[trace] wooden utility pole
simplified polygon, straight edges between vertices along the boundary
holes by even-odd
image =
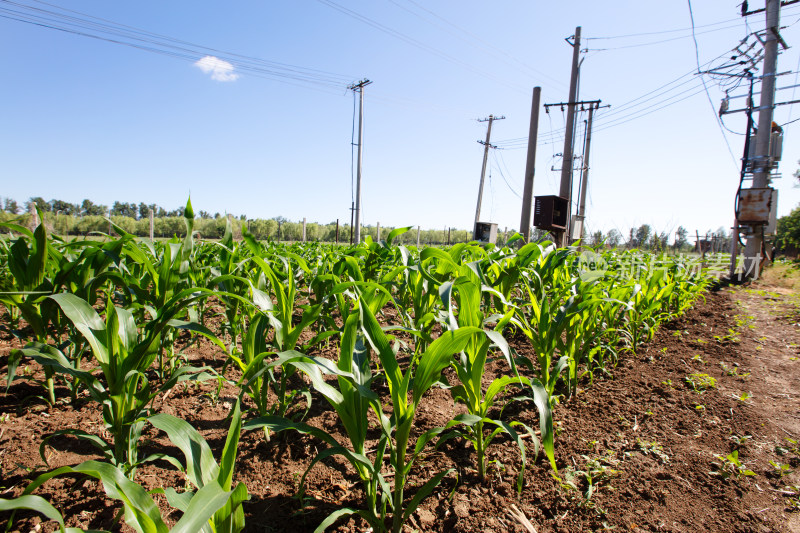
[[[359,119],[358,132],[357,171],[355,207],[355,244],[360,243],[361,237],[361,226],[360,222],[361,206],[362,159],[363,135],[363,97],[364,87],[372,83],[369,79],[364,79],[358,83],[351,85],[347,88],[359,93]]]
[[[764,49],[764,58],[761,83],[758,126],[756,136],[755,156],[753,160],[753,173],[752,188],[765,188],[770,186],[770,173],[773,167],[773,163],[770,156],[770,143],[774,108],[775,82],[777,71],[780,14],[781,0],[766,0],[766,30],[763,37]],[[744,251],[744,269],[745,275],[754,278],[758,277],[762,250],[764,246],[763,226],[757,228],[748,236]]]
[[[524,238],[525,243],[530,242],[530,234],[531,214],[533,198],[533,191],[535,168],[536,149],[538,136],[539,109],[540,105],[541,87],[534,87],[533,92],[530,123],[528,141],[528,146],[522,203],[522,208],[520,226],[520,231]]]
[[[574,41],[570,43],[573,47],[573,54],[566,122],[565,137],[562,164],[559,196],[567,199],[567,230],[556,232],[557,244],[561,246],[566,246],[569,240],[571,201],[572,175],[574,144],[575,105],[578,95],[578,85],[581,27],[579,26],[575,28]]]
[[[484,145],[484,153],[479,188],[473,231],[473,235],[477,240],[477,225],[480,215],[487,163],[489,148],[493,146],[490,143],[491,133],[493,121],[505,119],[505,116],[497,117],[490,115],[485,119],[479,119],[478,122],[488,122],[487,133],[485,142],[479,141],[477,142]]]

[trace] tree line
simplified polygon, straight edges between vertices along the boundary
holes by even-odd
[[[93,233],[107,233],[111,230],[108,219],[128,233],[144,237],[150,234],[149,215],[153,212],[153,232],[155,237],[164,238],[183,235],[185,228],[183,221],[183,207],[169,210],[155,204],[116,202],[110,207],[85,199],[79,204],[56,199],[47,201],[40,197],[31,197],[25,206],[34,204],[42,213],[55,233],[68,236],[87,235]],[[658,231],[648,224],[629,228],[626,236],[616,229],[607,231],[584,231],[582,241],[591,246],[622,247],[660,251],[687,252],[695,249],[695,236],[682,226],[673,232]],[[303,239],[303,221],[292,221],[280,216],[267,219],[250,219],[244,215],[234,216],[200,210],[197,214],[194,228],[203,238],[218,239],[224,235],[228,217],[232,218],[234,230],[239,233],[243,222],[250,233],[260,240],[299,241]],[[472,233],[464,228],[420,229],[420,244],[452,244],[471,241]],[[337,240],[337,222],[326,223],[306,222],[306,240],[332,242]],[[723,227],[713,232],[708,231],[699,235],[702,240],[714,241],[716,250],[729,250],[731,236]],[[2,220],[25,215],[28,209],[22,209],[15,199],[5,198],[0,204],[3,210]],[[338,242],[350,242],[350,224],[339,224],[338,229]],[[404,244],[416,244],[417,231],[413,229],[398,238],[398,242]],[[549,233],[535,228],[531,236],[532,242],[552,239]],[[378,240],[378,227],[374,225],[362,226],[362,233]],[[513,229],[498,232],[498,244],[502,244],[517,231]],[[394,227],[380,227],[381,238],[385,238]]]

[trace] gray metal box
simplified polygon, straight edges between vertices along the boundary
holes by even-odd
[[[737,209],[737,218],[740,224],[755,224],[757,225],[768,224],[772,210],[773,192],[773,188],[752,188],[739,190]]]

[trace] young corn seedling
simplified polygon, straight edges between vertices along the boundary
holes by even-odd
[[[107,304],[104,321],[87,302],[72,294],[61,293],[51,297],[86,340],[103,375],[102,381],[88,371],[73,367],[68,360],[56,347],[39,343],[29,344],[21,353],[58,372],[70,375],[85,385],[92,399],[102,405],[104,423],[114,442],[110,444],[96,436],[79,429],[66,429],[57,431],[42,442],[40,451],[44,459],[44,447],[51,437],[68,434],[87,440],[102,451],[106,459],[132,477],[138,464],[138,444],[148,411],[148,405],[157,394],[168,390],[179,381],[205,379],[211,376],[200,369],[182,367],[158,387],[154,387],[145,374],[155,359],[160,336],[167,327],[185,328],[201,333],[224,349],[222,343],[206,329],[199,326],[175,321],[171,317],[192,301],[202,297],[190,290],[174,296],[152,321],[139,330],[130,311]]]
[[[45,225],[43,221],[33,232],[24,227],[10,223],[1,223],[2,227],[22,234],[7,250],[6,263],[11,275],[3,278],[0,287],[0,300],[9,311],[16,309],[33,331],[33,342],[46,343],[48,338],[47,325],[56,318],[57,309],[46,297],[53,293],[54,286],[48,274],[54,267],[60,255],[48,241]],[[52,368],[44,367],[47,400],[51,405],[55,403],[54,372]],[[20,352],[14,352],[8,361],[7,389],[15,377],[15,371],[20,362]]]
[[[367,488],[368,508],[360,510],[342,509],[334,513],[315,530],[322,531],[341,516],[356,513],[365,518],[375,531],[388,531],[399,533],[413,512],[451,470],[440,472],[423,484],[409,502],[404,499],[408,477],[416,459],[433,435],[423,435],[412,448],[410,437],[415,415],[423,396],[441,378],[441,373],[451,362],[453,355],[462,351],[475,334],[485,334],[480,328],[468,327],[442,333],[403,373],[397,361],[397,355],[370,307],[363,299],[359,298],[357,315],[349,315],[348,322],[350,328],[357,325],[364,339],[360,344],[363,348],[355,349],[352,338],[347,339],[345,353],[354,353],[353,359],[346,358],[338,364],[350,370],[342,370],[319,358],[295,360],[296,367],[305,366],[305,372],[311,377],[316,389],[323,392],[342,419],[354,450],[344,448],[328,435],[313,428],[272,417],[257,419],[245,424],[246,430],[270,425],[275,432],[283,426],[314,434],[332,446],[321,453],[322,458],[337,454],[344,455],[356,468]],[[367,345],[376,353],[390,390],[391,411],[385,408],[368,386],[373,378],[364,365],[368,365]],[[368,408],[374,409],[379,421],[381,437],[377,446],[375,462],[368,460],[363,453],[358,453],[368,422],[366,415]],[[337,376],[340,385],[348,383],[338,391],[314,375],[321,368]],[[389,454],[389,466],[394,482],[393,488],[379,472],[386,450]],[[309,363],[318,366],[316,372]],[[364,355],[354,356],[362,350]]]
[[[141,486],[128,478],[122,470],[110,464],[96,461],[86,461],[74,467],[66,466],[41,475],[30,484],[19,498],[0,501],[0,510],[30,509],[58,522],[60,531],[67,533],[84,532],[77,528],[65,528],[62,515],[45,498],[31,494],[48,480],[62,476],[86,476],[100,480],[108,497],[122,502],[124,520],[129,527],[140,533],[239,533],[245,526],[242,503],[249,498],[246,487],[241,482],[232,490],[232,479],[241,426],[241,417],[238,401],[233,411],[231,424],[219,465],[215,460],[207,443],[193,427],[184,421],[165,414],[154,415],[149,420],[153,425],[167,433],[171,441],[184,453],[186,460],[185,466],[174,458],[163,457],[184,471],[196,489],[179,493],[171,488],[154,490],[149,493]],[[151,497],[152,493],[164,493],[169,504],[181,512],[181,517],[170,530],[162,517],[158,506]]]
[[[517,482],[517,489],[521,492],[526,460],[525,446],[515,427],[524,429],[533,437],[533,432],[519,421],[509,422],[489,418],[489,411],[507,388],[513,386],[522,386],[531,391],[540,416],[540,425],[546,452],[554,470],[556,469],[553,452],[552,419],[547,391],[538,379],[520,376],[507,344],[500,332],[510,322],[515,310],[511,309],[499,320],[494,331],[485,330],[472,336],[462,353],[455,357],[451,364],[458,377],[460,384],[450,389],[454,400],[466,406],[469,413],[458,416],[443,428],[437,428],[434,432],[450,430],[442,438],[458,435],[470,441],[476,450],[479,480],[485,480],[487,463],[486,449],[498,434],[508,434],[520,448],[522,463]],[[454,283],[446,282],[440,289],[442,301],[448,311],[450,330],[457,330],[464,327],[482,330],[485,318],[480,306],[482,291],[480,278],[469,265],[460,266],[460,275]],[[494,344],[503,354],[512,374],[495,379],[484,392],[482,382],[490,348]],[[455,322],[453,304],[454,299],[458,307],[458,318]]]

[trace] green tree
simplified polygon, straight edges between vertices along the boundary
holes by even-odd
[[[622,236],[620,232],[616,229],[611,229],[608,233],[606,239],[606,244],[611,247],[615,247],[619,245],[622,241]]]
[[[37,208],[43,212],[50,212],[51,208],[50,204],[40,197],[30,197],[29,202],[36,204]]]
[[[79,206],[62,200],[54,199],[50,201],[51,211],[55,213],[67,215],[73,215],[78,214],[79,210]]]
[[[86,216],[105,216],[107,211],[107,207],[103,205],[99,205],[95,204],[90,200],[84,199],[81,205],[81,215]]]
[[[688,230],[680,225],[675,232],[675,239],[674,244],[675,248],[679,251],[685,248],[689,245],[688,236]]]
[[[646,224],[643,225],[634,230],[634,246],[636,247],[643,248],[647,246],[651,238],[652,229],[650,225]]]
[[[20,209],[18,203],[13,199],[9,198],[5,198],[4,203],[4,211],[15,215],[19,213]]]
[[[789,215],[778,218],[776,233],[776,246],[780,251],[785,252],[791,248],[800,249],[800,206],[797,206]]]

